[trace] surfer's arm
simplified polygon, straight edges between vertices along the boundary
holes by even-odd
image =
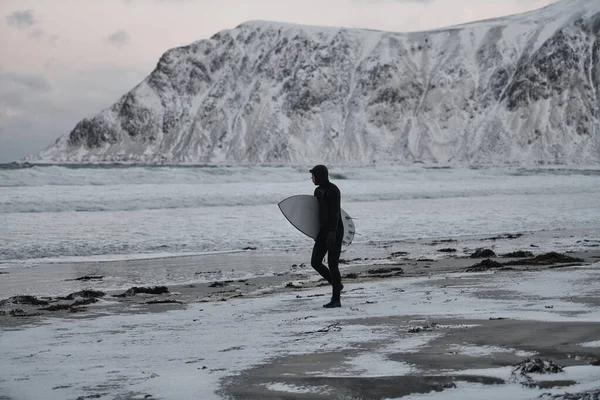
[[[329,232],[335,234],[337,231],[338,222],[340,218],[340,202],[341,202],[339,189],[334,188],[328,192],[327,195],[329,213],[328,228]]]

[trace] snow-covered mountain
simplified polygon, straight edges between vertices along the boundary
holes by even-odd
[[[28,161],[49,162],[234,163],[308,164],[312,163],[369,164],[374,162],[463,164],[548,163],[586,164],[600,162],[600,0],[562,0],[539,11],[426,32],[400,33],[353,29],[317,27],[258,21],[252,21],[184,47],[168,50],[148,77],[107,110],[78,123],[74,130]]]

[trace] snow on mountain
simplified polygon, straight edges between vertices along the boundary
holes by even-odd
[[[309,164],[318,162],[344,164],[399,163],[484,164],[587,164],[600,162],[600,0],[563,0],[538,11],[426,32],[398,33],[355,29],[315,27],[253,20],[187,46],[168,50],[148,77],[109,108],[90,119],[86,119],[44,151],[25,160],[35,162],[242,163]]]

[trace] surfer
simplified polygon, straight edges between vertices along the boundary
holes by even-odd
[[[314,192],[314,196],[317,198],[319,206],[319,218],[320,228],[312,251],[311,262],[312,267],[326,280],[332,285],[332,296],[331,301],[322,307],[329,308],[341,307],[341,303],[340,298],[342,286],[339,268],[339,260],[344,232],[343,223],[341,217],[341,197],[339,188],[334,184],[329,181],[328,170],[325,165],[317,165],[309,171],[312,175],[312,180],[314,184],[318,186]],[[327,253],[328,259],[328,267],[323,264],[323,259]]]

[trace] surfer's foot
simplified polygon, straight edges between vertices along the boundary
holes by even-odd
[[[328,303],[322,306],[325,308],[337,308],[341,307],[341,302],[339,301],[333,301],[333,300]]]

